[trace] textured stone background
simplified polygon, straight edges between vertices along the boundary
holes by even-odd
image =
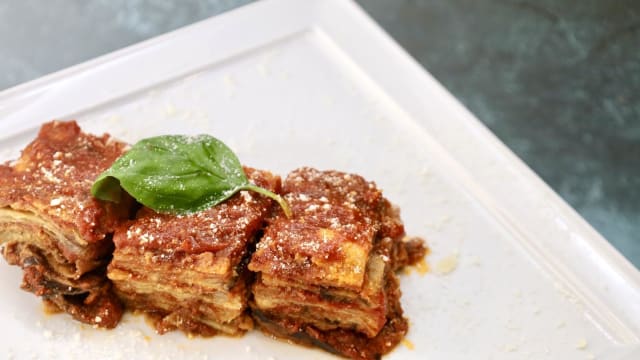
[[[358,0],[359,4],[531,167],[636,265],[640,267],[640,0],[604,0]],[[0,0],[0,90],[251,2],[247,0],[93,0]]]

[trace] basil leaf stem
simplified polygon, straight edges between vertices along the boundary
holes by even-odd
[[[272,199],[278,203],[282,208],[284,213],[288,218],[292,216],[292,211],[288,204],[283,197],[268,190],[255,185],[250,184],[241,188],[245,190],[250,190],[259,193],[268,197]]]

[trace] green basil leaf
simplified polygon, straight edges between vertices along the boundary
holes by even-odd
[[[224,143],[209,135],[188,136],[178,135],[168,135],[143,139],[137,143],[108,169],[98,176],[91,190],[94,197],[104,200],[119,202],[122,188],[142,204],[159,212],[182,214],[203,210],[222,202],[241,190],[253,190],[270,197],[278,202],[289,216],[291,212],[285,201],[278,195],[250,183],[236,155]]]

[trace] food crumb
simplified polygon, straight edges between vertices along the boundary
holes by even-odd
[[[479,257],[474,255],[469,257],[469,262],[470,260],[471,265],[478,267],[480,267],[482,264],[479,258]]]
[[[230,88],[235,87],[236,83],[233,77],[229,74],[225,74],[223,78],[224,85]]]
[[[429,227],[436,231],[440,231],[452,220],[452,216],[446,215],[437,220],[436,222],[429,224]]]
[[[109,117],[107,121],[114,125],[115,125],[121,121],[122,117],[118,115],[113,115]]]
[[[587,359],[590,360],[594,360],[595,358],[594,354],[590,353],[589,352],[586,356]]]
[[[43,301],[42,304],[43,313],[48,316],[49,315],[57,314],[61,312],[60,308],[51,302],[47,301]]]
[[[43,333],[44,338],[46,339],[50,339],[54,336],[53,335],[52,331],[48,330],[44,330]]]
[[[533,311],[534,316],[535,315],[539,315],[541,313],[541,309],[539,307],[535,307]]]
[[[588,343],[586,339],[582,338],[577,342],[576,347],[577,349],[582,350],[586,349],[588,345]]]
[[[169,103],[170,104],[165,105],[165,115],[169,117],[174,115],[176,114],[176,110],[173,104]]]
[[[513,352],[517,351],[518,347],[516,346],[518,345],[508,344],[504,346],[503,349],[504,352]]]
[[[521,328],[520,326],[513,323],[513,320],[508,320],[506,325],[505,326],[507,329],[512,330],[521,330]]]
[[[426,262],[424,258],[419,261],[419,262],[415,264],[415,267],[417,271],[420,275],[425,275],[428,271],[429,273],[429,266]]]
[[[260,75],[265,77],[269,75],[270,73],[269,69],[266,64],[262,63],[257,66]]]
[[[246,352],[249,353],[252,351],[252,350],[251,346],[246,346],[245,349]]]
[[[403,338],[402,343],[406,348],[410,350],[414,350],[415,349],[415,345],[409,340],[408,339],[404,339]]]
[[[457,268],[458,262],[458,253],[456,252],[443,258],[436,264],[435,269],[438,274],[442,275],[446,275],[452,272]]]

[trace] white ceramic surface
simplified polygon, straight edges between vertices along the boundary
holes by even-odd
[[[424,275],[415,272],[402,276],[403,306],[411,321],[410,344],[400,345],[388,359],[638,359],[640,331],[640,273],[635,269],[400,48],[352,2],[336,0],[268,0],[254,4],[0,93],[0,160],[15,158],[20,148],[33,138],[40,124],[51,119],[77,119],[87,132],[108,132],[127,141],[164,133],[211,133],[231,146],[246,165],[274,170],[282,175],[302,165],[356,172],[376,182],[401,209],[408,233],[425,237],[433,251],[427,260],[433,271]],[[0,346],[7,358],[112,359],[232,358],[237,359],[329,359],[332,355],[270,339],[256,331],[242,338],[188,339],[179,332],[158,337],[139,317],[127,315],[119,328],[107,332],[76,323],[64,315],[44,315],[38,298],[19,290],[21,271],[1,261],[0,269]],[[439,274],[445,261],[458,265],[449,274]]]

